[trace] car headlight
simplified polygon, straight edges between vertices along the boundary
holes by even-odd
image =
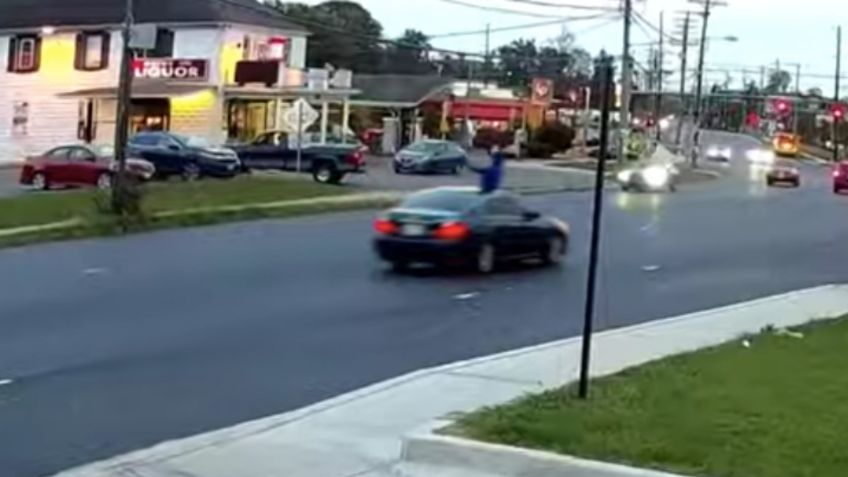
[[[633,172],[633,170],[628,169],[626,170],[622,170],[617,173],[616,177],[619,182],[625,183],[629,182],[632,176]]]
[[[716,157],[720,155],[720,152],[718,148],[714,147],[710,147],[707,151],[707,155],[711,157]]]
[[[669,128],[670,126],[670,120],[666,118],[662,118],[659,122],[659,127],[661,130],[665,130]]]
[[[651,166],[644,169],[641,174],[645,182],[649,187],[656,188],[661,187],[667,184],[669,179],[669,172],[665,167],[659,166]]]

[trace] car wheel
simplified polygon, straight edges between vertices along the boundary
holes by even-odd
[[[460,165],[456,165],[451,169],[451,173],[454,175],[460,175],[462,170],[462,166]]]
[[[564,238],[556,235],[548,240],[547,249],[544,254],[544,263],[551,265],[555,265],[561,263],[565,254],[566,248],[566,242]]]
[[[184,167],[180,177],[185,181],[188,182],[199,180],[201,176],[201,172],[199,167],[195,164],[189,164]]]
[[[394,165],[393,167],[395,174],[402,175],[404,172],[402,168],[397,165]]]
[[[38,172],[33,175],[32,180],[32,187],[35,189],[44,190],[48,190],[50,187],[48,180],[44,173]]]
[[[489,244],[483,244],[478,251],[476,258],[476,267],[477,271],[483,274],[488,274],[494,271],[495,265],[495,247]]]
[[[98,177],[96,183],[96,187],[101,190],[109,190],[112,186],[112,178],[111,174],[107,173],[101,173]]]
[[[677,186],[673,183],[670,182],[668,188],[669,192],[673,192],[671,193],[677,192]]]
[[[773,186],[773,181],[771,180],[767,180],[766,183],[767,186],[769,187]]]
[[[313,170],[313,178],[316,182],[324,184],[337,184],[341,178],[333,165],[329,164],[320,164]]]

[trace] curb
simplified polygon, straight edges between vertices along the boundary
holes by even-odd
[[[515,476],[556,477],[683,477],[676,474],[630,467],[541,451],[480,442],[449,436],[430,435],[411,436],[404,440],[402,450],[402,462],[436,467],[459,468],[469,471],[507,477]]]

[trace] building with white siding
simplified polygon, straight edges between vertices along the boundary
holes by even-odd
[[[295,97],[304,97],[328,110],[328,102],[343,103],[346,117],[349,87],[332,88],[324,84],[325,92],[304,86],[307,31],[255,0],[135,0],[135,23],[155,36],[155,48],[135,51],[130,133],[158,129],[203,136],[220,143],[230,138],[245,139],[266,129],[282,127],[283,112]],[[26,157],[58,144],[79,142],[110,143],[114,141],[117,90],[122,44],[120,29],[123,18],[123,0],[3,0],[0,4],[0,160]]]

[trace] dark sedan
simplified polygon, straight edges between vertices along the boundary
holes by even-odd
[[[418,192],[407,197],[400,205],[381,214],[374,222],[376,234],[374,245],[378,256],[399,271],[411,264],[422,263],[438,265],[471,264],[481,273],[492,272],[497,262],[538,258],[549,264],[559,263],[567,250],[570,234],[569,225],[557,219],[543,216],[524,207],[516,196],[502,191],[482,195],[476,187],[443,187]]]
[[[236,152],[228,148],[214,146],[205,139],[197,136],[186,136],[162,132],[144,132],[131,137],[128,147],[129,153],[136,157],[144,158],[156,167],[156,176],[160,178],[168,178],[172,176],[178,176],[188,181],[208,177],[229,178],[233,177],[241,172],[241,165]]]
[[[396,173],[435,173],[439,172],[457,174],[467,165],[467,153],[457,144],[449,141],[439,140],[422,140],[409,145],[397,153],[394,160],[394,169]]]

